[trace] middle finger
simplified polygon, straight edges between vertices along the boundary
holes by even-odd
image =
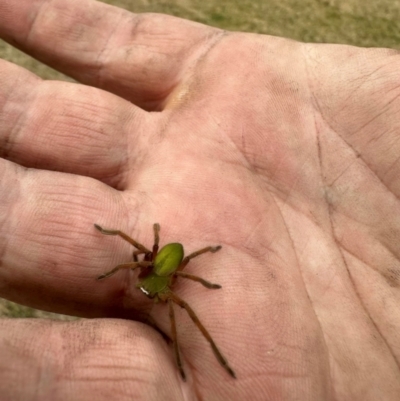
[[[148,114],[130,103],[105,91],[73,83],[52,81],[44,81],[22,68],[0,60],[0,85],[1,89],[0,104],[0,156],[24,166],[66,172],[88,176],[99,179],[115,187],[124,188],[127,165],[133,162],[140,150],[146,148],[142,142],[147,138],[137,135],[133,139],[130,134],[137,134],[146,123]],[[134,144],[134,148],[129,147],[130,142]]]

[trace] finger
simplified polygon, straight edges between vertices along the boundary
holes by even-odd
[[[130,284],[134,277],[130,272],[121,272],[103,282],[96,280],[98,276],[116,265],[132,260],[132,248],[123,241],[117,241],[103,236],[94,228],[93,223],[112,223],[131,235],[138,218],[140,200],[131,194],[127,205],[123,194],[93,179],[60,173],[34,170],[25,170],[10,162],[0,159],[0,296],[19,303],[48,311],[86,317],[107,316],[120,316],[145,320],[152,303]],[[152,236],[151,223],[146,221],[145,225],[150,228],[138,239],[151,244]],[[144,208],[140,208],[143,213],[148,213]],[[127,215],[127,210],[133,211]]]
[[[145,109],[154,110],[161,109],[166,99],[178,84],[189,57],[204,50],[204,44],[221,31],[198,24],[169,16],[153,14],[133,14],[121,9],[91,0],[54,0],[50,2],[43,0],[0,0],[0,37],[38,59],[86,84],[103,88],[129,100]]]
[[[31,399],[33,394],[37,394],[37,399],[60,400],[68,399],[82,401],[94,399],[100,401],[114,399],[116,394],[119,401],[130,400],[182,400],[181,384],[169,350],[165,345],[159,335],[143,324],[119,320],[87,320],[71,322],[43,321],[45,320],[1,319],[0,324],[0,392],[2,400],[22,400]]]
[[[0,85],[1,89],[0,102],[0,156],[24,166],[61,171],[90,176],[102,180],[110,185],[122,188],[126,170],[133,167],[131,163],[136,159],[137,152],[146,146],[140,144],[146,137],[137,135],[134,139],[129,134],[141,131],[141,126],[146,124],[146,113],[120,98],[100,90],[67,82],[44,81],[20,67],[4,61],[0,61]],[[132,150],[127,146],[132,142]],[[132,158],[128,161],[128,151]]]

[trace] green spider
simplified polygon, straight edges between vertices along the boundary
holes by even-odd
[[[159,250],[159,237],[160,225],[156,222],[153,226],[154,232],[154,243],[152,251],[148,249],[121,231],[104,229],[98,225],[94,223],[95,228],[105,235],[118,235],[137,249],[133,253],[133,262],[124,263],[101,275],[96,279],[101,280],[109,277],[121,269],[133,269],[140,268],[139,280],[136,286],[148,297],[158,302],[160,301],[168,303],[171,328],[171,338],[173,345],[174,354],[177,365],[183,380],[186,381],[186,378],[181,359],[179,350],[176,325],[173,304],[174,303],[185,309],[190,317],[210,344],[213,351],[217,359],[223,368],[234,378],[236,378],[235,373],[217,347],[210,334],[202,324],[191,307],[183,300],[171,290],[178,276],[183,277],[200,283],[208,289],[218,289],[222,287],[217,284],[213,284],[199,277],[186,273],[182,271],[191,259],[207,252],[214,253],[221,249],[221,246],[210,246],[203,248],[184,257],[184,250],[182,244],[178,243],[171,243],[166,245]],[[138,255],[144,254],[143,260],[138,262]]]

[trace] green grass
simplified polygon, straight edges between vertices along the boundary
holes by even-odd
[[[37,310],[26,306],[20,305],[4,299],[0,299],[0,317],[26,318],[44,318],[62,320],[73,320],[77,318],[68,316]]]
[[[230,30],[246,31],[287,37],[301,41],[327,43],[342,43],[370,47],[393,47],[398,48],[400,44],[400,33],[397,27],[397,22],[400,16],[400,3],[392,0],[379,0],[368,2],[364,0],[220,0],[209,1],[197,0],[177,0],[173,1],[159,0],[138,1],[126,0],[103,0],[107,3],[114,4],[135,12],[160,12],[169,14]]]
[[[393,0],[377,0],[368,2],[364,0],[218,0],[211,1],[197,0],[104,0],[104,2],[118,6],[134,12],[153,12],[169,14],[229,30],[252,32],[286,37],[301,41],[324,43],[338,43],[369,47],[381,47],[400,48],[400,31],[397,25],[400,15],[400,3]],[[0,41],[0,57],[27,68],[45,79],[68,79],[63,75],[37,62],[23,53]],[[0,316],[17,317],[33,317],[66,318],[60,315],[42,312],[4,300],[0,300]]]

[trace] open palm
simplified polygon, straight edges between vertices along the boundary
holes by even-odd
[[[88,0],[0,0],[0,37],[84,84],[44,81],[15,65],[2,61],[0,71],[0,296],[38,308],[84,317],[107,318],[72,322],[1,320],[0,399],[22,399],[37,393],[36,399],[117,400],[397,400],[400,393],[400,213],[399,114],[398,53],[338,46],[304,44],[274,37],[226,32],[163,15],[138,15]],[[103,237],[92,224],[124,231],[150,249],[155,221],[161,224],[160,243],[181,242],[187,254],[208,245],[222,245],[220,252],[203,254],[189,263],[185,270],[223,287],[211,291],[192,281],[178,280],[173,290],[191,305],[235,371],[236,381],[218,364],[208,344],[184,310],[176,310],[178,333],[187,383],[183,382],[175,365],[171,346],[160,333],[170,336],[167,305],[155,304],[135,287],[136,273],[124,270],[101,282],[94,279],[118,264],[131,261],[133,248],[117,237]]]

